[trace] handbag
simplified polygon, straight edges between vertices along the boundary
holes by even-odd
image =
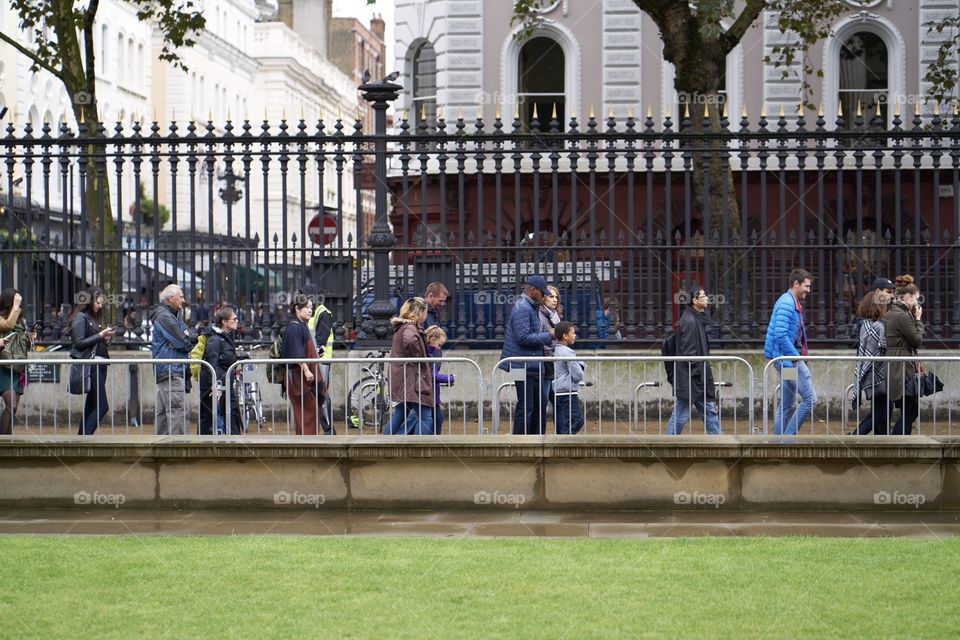
[[[68,393],[74,395],[86,395],[90,390],[92,385],[91,378],[93,365],[72,364],[70,367],[70,372],[68,384]],[[71,352],[71,357],[77,359],[87,360],[92,358],[97,346],[93,345],[87,352],[74,357],[74,352]]]
[[[11,340],[4,349],[0,350],[0,360],[27,360],[29,353],[31,344],[31,340],[24,327],[18,323],[13,327],[12,331],[13,335]],[[15,372],[21,373],[26,370],[26,363],[21,363],[6,365],[4,367]]]
[[[90,391],[91,385],[91,372],[94,365],[71,364],[70,369],[70,373],[68,385],[68,393],[74,395],[85,395]],[[82,359],[91,359],[94,349],[91,349],[89,354],[84,355]]]
[[[908,396],[915,397],[924,397],[932,395],[943,390],[944,385],[940,379],[932,372],[925,372],[921,370],[906,380],[904,393]]]

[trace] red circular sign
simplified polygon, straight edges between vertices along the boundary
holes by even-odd
[[[310,222],[307,229],[309,237],[315,244],[322,245],[328,245],[337,237],[338,231],[338,227],[335,218],[329,215],[323,215],[317,214]]]

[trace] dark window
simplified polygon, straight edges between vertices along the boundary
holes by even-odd
[[[853,129],[859,103],[865,124],[869,125],[875,116],[877,105],[880,105],[881,126],[886,127],[889,96],[888,50],[882,38],[874,33],[862,31],[851,35],[842,45],[838,62],[839,74],[839,102],[842,107],[844,120],[846,128]]]
[[[436,126],[437,99],[437,77],[436,56],[433,46],[429,43],[421,43],[414,51],[412,57],[413,98],[412,103],[413,111],[412,118],[418,128],[422,122],[431,130]]]
[[[557,130],[564,131],[565,107],[565,57],[561,46],[553,39],[546,37],[534,37],[527,41],[520,50],[519,69],[518,96],[520,119],[524,132],[533,132],[532,123],[535,105],[538,123],[536,131],[545,132],[550,131],[550,122],[556,109]]]

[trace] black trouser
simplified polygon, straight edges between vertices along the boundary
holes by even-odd
[[[875,435],[885,435],[889,433],[895,435],[911,435],[914,423],[919,415],[919,399],[915,396],[905,396],[892,402],[888,400],[888,395],[883,393],[875,393],[871,401],[871,413],[859,424],[855,434],[860,435],[869,434],[872,430]],[[900,415],[892,431],[888,430],[893,407],[900,409]]]
[[[212,388],[205,393],[201,395],[200,401],[199,418],[199,435],[213,435],[213,390]]]
[[[916,396],[905,396],[891,404],[901,410],[900,416],[894,426],[892,433],[894,435],[909,435],[912,433],[913,425],[917,418],[919,413],[919,398]]]
[[[100,421],[107,413],[109,409],[107,396],[105,388],[105,382],[107,375],[107,366],[101,365],[90,365],[90,388],[86,395],[83,414],[77,435],[91,435],[97,430]]]

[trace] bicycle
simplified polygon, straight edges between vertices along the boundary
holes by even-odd
[[[385,365],[381,360],[389,355],[385,350],[374,353],[369,353],[365,357],[371,359],[379,359],[380,361],[361,367],[361,377],[351,388],[347,398],[347,413],[346,420],[348,428],[362,429],[366,427],[373,427],[378,433],[384,424],[389,412],[389,404],[387,396],[388,386],[384,371]]]

